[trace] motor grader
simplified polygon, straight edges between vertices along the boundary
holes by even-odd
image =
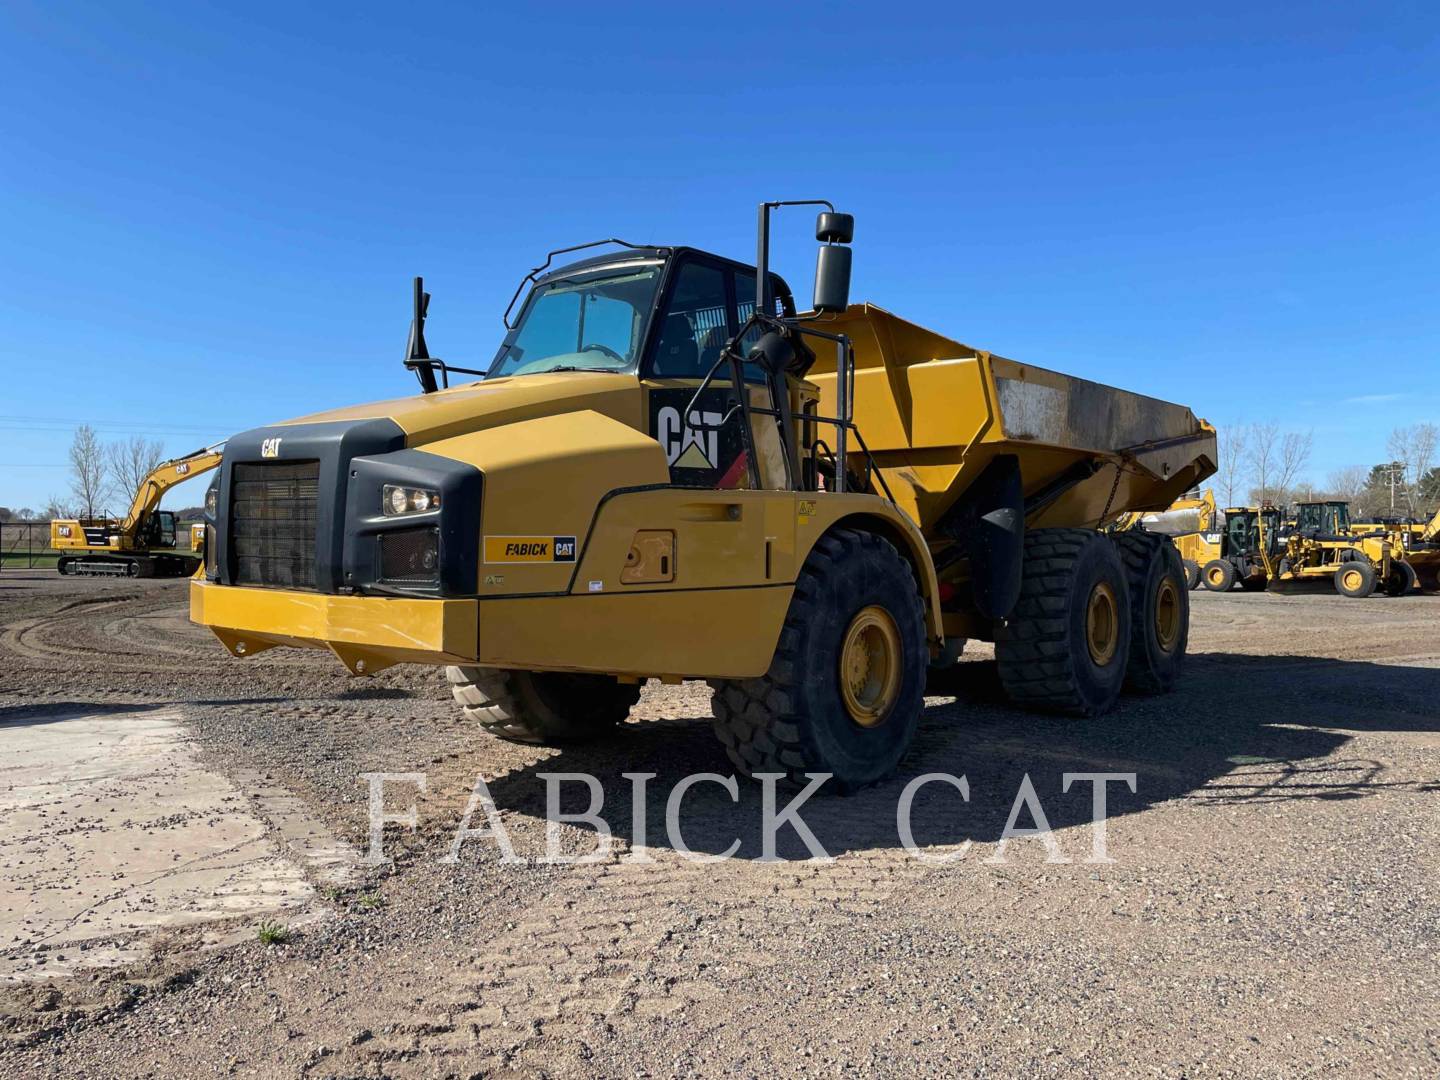
[[[177,519],[175,513],[158,509],[160,502],[170,488],[216,469],[222,461],[223,444],[217,444],[159,464],[140,482],[124,519],[102,517],[52,520],[50,546],[64,552],[57,561],[57,571],[63,575],[154,577],[186,576],[197,572],[202,562],[201,554],[177,548]],[[191,548],[195,547],[193,526]]]
[[[736,769],[748,774],[831,774],[830,790],[849,791],[878,781],[894,769],[916,733],[930,666],[954,661],[965,638],[993,639],[1003,688],[1021,705],[1091,716],[1113,707],[1123,687],[1165,692],[1180,678],[1188,638],[1188,597],[1179,555],[1166,537],[1099,531],[1129,510],[1160,510],[1215,470],[1215,432],[1188,409],[974,349],[866,303],[848,303],[853,219],[821,201],[813,305],[804,313],[769,261],[770,222],[778,202],[760,205],[756,266],[691,249],[604,241],[553,252],[524,278],[504,316],[505,339],[486,369],[463,369],[431,356],[424,336],[430,298],[417,278],[406,364],[421,381],[422,394],[314,415],[232,436],[213,486],[205,574],[191,581],[191,615],[240,658],[280,645],[328,649],[355,675],[406,662],[442,666],[463,711],[496,735],[538,743],[601,737],[627,716],[645,679],[709,681],[717,733]]]
[[[1279,542],[1265,545],[1274,552],[1265,554],[1271,583],[1278,588],[1309,583],[1332,582],[1336,591],[1347,597],[1364,598],[1381,588],[1387,596],[1401,596],[1413,590],[1417,575],[1389,530],[1379,529],[1359,534],[1351,528],[1348,502],[1338,501],[1296,503],[1294,524]]]
[[[1200,566],[1199,578],[1207,590],[1227,593],[1238,583],[1243,590],[1249,592],[1264,591],[1270,579],[1270,568],[1275,557],[1277,533],[1280,521],[1280,511],[1272,506],[1227,507],[1223,512],[1223,522],[1215,532],[1206,534],[1202,539],[1207,554],[1213,551],[1213,556]]]

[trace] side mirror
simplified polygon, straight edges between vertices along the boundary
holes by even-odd
[[[818,254],[812,308],[815,312],[828,313],[842,312],[848,308],[852,250],[843,246],[853,241],[854,223],[853,215],[828,211],[817,214],[816,237],[822,244]]]
[[[812,308],[817,312],[826,313],[844,312],[848,306],[851,272],[852,252],[850,248],[834,244],[828,244],[819,248],[817,261]]]
[[[747,360],[758,365],[774,375],[782,375],[791,365],[795,358],[795,349],[785,337],[773,330],[762,335],[749,351]]]

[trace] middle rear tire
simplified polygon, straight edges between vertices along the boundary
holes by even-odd
[[[1386,579],[1384,585],[1384,593],[1390,597],[1398,597],[1406,595],[1414,589],[1417,583],[1417,576],[1415,571],[1409,563],[1402,559],[1394,559],[1391,565],[1391,573]]]
[[[1091,529],[1036,529],[1026,533],[1020,598],[1006,623],[997,629],[995,649],[1000,679],[1010,699],[1018,704],[1086,716],[1102,714],[1114,705],[1124,684],[1131,638],[1131,610],[1126,573],[1115,544],[1102,534]]]

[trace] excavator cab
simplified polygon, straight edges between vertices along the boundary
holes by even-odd
[[[173,511],[157,510],[151,514],[141,537],[141,545],[147,548],[160,548],[173,549],[176,544],[177,517]]]

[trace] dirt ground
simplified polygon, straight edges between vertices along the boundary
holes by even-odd
[[[0,1076],[175,1076],[1204,1075],[1440,1075],[1440,597],[1372,598],[1193,593],[1191,657],[1181,690],[1161,698],[1126,698],[1115,714],[1087,722],[1026,714],[999,702],[989,650],[969,648],[955,698],[929,698],[916,749],[893,781],[851,798],[813,797],[801,813],[834,861],[810,862],[795,832],[781,831],[778,861],[762,861],[760,788],[700,783],[684,796],[684,843],[703,855],[742,841],[733,860],[698,864],[675,849],[661,827],[668,794],[687,773],[732,772],[710,731],[706,687],[649,685],[631,723],[602,745],[554,751],[494,741],[463,721],[437,671],[405,667],[355,681],[325,654],[278,650],[239,662],[186,620],[184,583],[81,580],[5,571],[0,584],[0,884],[0,1054]],[[254,910],[207,921],[108,926],[94,934],[107,962],[69,964],[25,904],[89,881],[106,821],[70,822],[91,840],[73,849],[56,819],[21,820],[18,746],[31,753],[35,725],[87,734],[97,722],[140,733],[173,724],[188,764],[260,824],[251,841],[305,879],[265,909],[265,939]],[[546,773],[587,772],[601,779],[615,850],[592,864],[544,864]],[[361,852],[367,841],[365,772],[424,772],[428,790],[395,781],[387,789],[387,810],[418,806],[416,831],[386,827],[387,864],[335,876],[295,857],[296,832]],[[522,863],[501,863],[492,839],[473,838],[444,863],[477,775],[485,780]],[[896,802],[907,782],[928,771],[967,777],[970,802],[946,785],[928,785],[913,803],[914,837],[933,856],[974,841],[958,860],[938,866],[909,854],[897,839]],[[1062,784],[1074,772],[1135,773],[1136,791],[1109,784],[1108,864],[1092,863],[1091,783]],[[1035,838],[998,843],[1027,774],[1063,863]],[[166,840],[171,819],[139,812],[168,794],[136,788],[137,856]],[[627,859],[636,840],[628,772],[653,773],[645,800],[650,863]],[[562,826],[567,851],[593,848],[593,831]],[[583,807],[584,788],[570,784],[565,808]]]

